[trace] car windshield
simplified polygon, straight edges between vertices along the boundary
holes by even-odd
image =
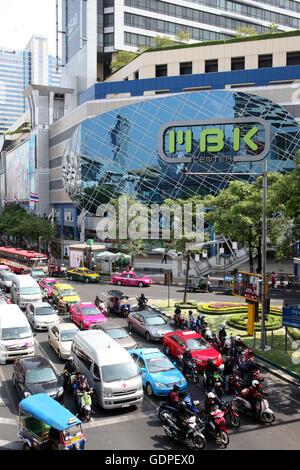
[[[150,326],[153,326],[166,324],[166,322],[161,316],[157,316],[155,317],[150,317],[146,318],[146,324]]]
[[[46,285],[49,287],[50,287],[57,283],[57,281],[47,281]]]
[[[121,380],[127,380],[138,376],[138,373],[136,365],[132,363],[122,363],[120,364],[116,364],[104,366],[101,367],[101,370],[103,382],[111,382]]]
[[[4,274],[4,280],[6,281],[10,281],[14,279],[14,274],[10,274],[11,273],[7,274]]]
[[[204,350],[212,347],[211,346],[204,338],[190,338],[186,340],[187,346],[190,350]]]
[[[36,287],[22,287],[24,288],[20,288],[20,293],[24,295],[36,294],[40,294],[40,289]]]
[[[167,371],[176,369],[175,368],[174,366],[168,358],[160,357],[156,357],[158,358],[153,358],[146,360],[147,365],[150,373],[155,373]]]
[[[72,341],[73,339],[73,338],[78,331],[78,329],[73,329],[75,330],[63,330],[61,333],[61,341],[63,342]]]
[[[72,438],[77,437],[82,435],[82,429],[81,424],[77,424],[63,430],[63,434],[65,442],[67,442],[71,440]]]
[[[82,271],[82,273],[87,274],[94,274],[94,272],[90,270],[87,269],[87,270]]]
[[[25,326],[27,327],[21,327],[3,328],[2,331],[2,340],[12,340],[23,339],[28,338],[32,336],[32,332],[30,328],[30,327]]]
[[[123,328],[110,328],[112,329],[107,329],[103,330],[112,338],[115,339],[119,339],[128,337],[128,332]]]
[[[44,307],[37,307],[35,311],[36,313],[36,315],[53,315],[55,313],[52,307],[50,306],[46,306]]]
[[[85,316],[100,315],[101,313],[99,309],[95,306],[96,307],[83,307],[82,310],[82,315]]]
[[[52,368],[47,366],[46,367],[33,369],[26,371],[26,383],[29,384],[34,384],[38,383],[54,381],[56,380],[56,376]]]
[[[75,291],[71,289],[63,289],[62,292],[62,296],[75,296],[77,295],[76,291]]]

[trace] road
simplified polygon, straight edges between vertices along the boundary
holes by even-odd
[[[86,450],[151,450],[155,451],[166,450],[188,450],[192,448],[188,445],[183,444],[166,437],[155,412],[160,400],[154,397],[145,396],[141,409],[130,409],[107,411],[96,409],[96,413],[89,423],[85,424],[84,428],[87,439]],[[290,450],[295,449],[300,450],[300,442],[299,438],[300,426],[299,414],[300,408],[300,392],[295,386],[268,373],[264,373],[265,381],[265,387],[269,394],[268,399],[276,417],[275,423],[270,426],[253,423],[250,418],[241,416],[241,428],[236,431],[229,428],[230,436],[229,450]],[[21,449],[22,445],[17,437],[17,416],[18,398],[11,380],[12,372],[12,363],[0,366],[0,449]],[[142,290],[149,299],[167,299],[167,286],[152,286],[147,289],[122,286],[121,290],[129,296],[131,305],[135,305],[137,296]],[[106,299],[108,290],[112,288],[111,284],[88,285],[77,282],[71,282],[78,291],[83,301],[93,301],[96,295]],[[63,362],[59,360],[56,354],[48,344],[46,332],[38,332],[35,337],[36,354],[42,354],[48,357],[59,372],[63,371]],[[188,300],[205,301],[237,301],[237,297],[225,295],[218,292],[214,292],[210,294],[204,293],[188,294]],[[202,385],[192,385],[188,386],[193,398],[202,400],[204,396]],[[170,299],[175,300],[182,300],[183,288],[179,287],[171,287]],[[133,336],[141,346],[149,347],[149,343],[143,338],[134,332]],[[71,411],[75,411],[71,396],[66,395],[65,404]],[[272,300],[272,304],[281,305],[286,299],[276,295]],[[206,449],[217,449],[213,440],[208,439]],[[61,321],[68,321],[70,316],[64,315]],[[291,294],[287,294],[289,303],[293,303]],[[122,324],[127,325],[126,319],[119,318]]]

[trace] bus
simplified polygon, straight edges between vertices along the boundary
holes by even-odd
[[[47,259],[47,255],[33,251],[25,250],[21,248],[5,247],[0,247],[0,264],[6,264],[13,272],[21,274],[25,273],[29,269],[39,269],[46,273],[48,272]]]

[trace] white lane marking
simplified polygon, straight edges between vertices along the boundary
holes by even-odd
[[[0,424],[17,425],[18,425],[17,421],[16,419],[6,418],[1,418],[0,416]]]
[[[84,427],[89,429],[92,428],[111,425],[116,424],[123,422],[128,422],[134,420],[144,419],[149,416],[154,415],[154,411],[150,411],[148,412],[133,412],[132,414],[128,415],[123,415],[114,417],[106,418],[101,418],[97,419],[97,421],[93,419],[88,423],[84,423]]]
[[[0,448],[4,448],[10,450],[8,449],[15,450],[20,450],[22,445],[21,442],[15,441],[10,441],[0,440]]]

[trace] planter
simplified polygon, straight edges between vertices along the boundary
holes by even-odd
[[[226,321],[227,325],[235,329],[240,330],[247,330],[248,315],[243,313],[241,314],[236,314],[229,317]],[[276,330],[282,328],[282,323],[281,318],[277,315],[267,314],[265,320],[265,328],[267,331]],[[260,329],[260,322],[254,322],[255,329]]]

